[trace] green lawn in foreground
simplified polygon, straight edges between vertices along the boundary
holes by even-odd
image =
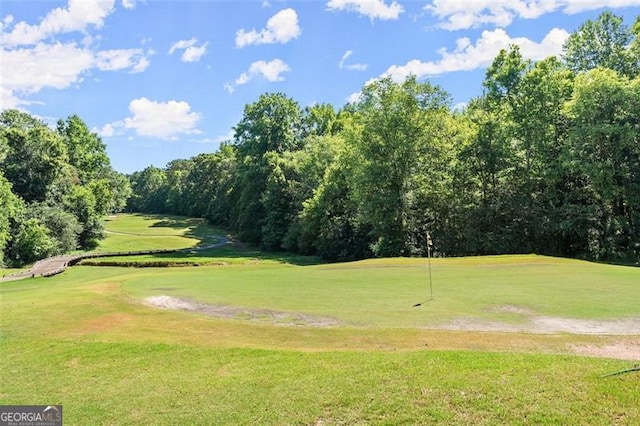
[[[502,256],[432,260],[434,300],[417,309],[410,306],[426,298],[428,283],[425,259],[382,259],[351,263],[305,266],[267,261],[224,266],[189,268],[156,268],[74,267],[59,276],[0,284],[0,404],[64,404],[65,424],[535,424],[640,424],[640,375],[636,373],[600,378],[604,374],[630,367],[638,362],[574,356],[573,345],[608,345],[618,341],[619,337],[449,331],[424,328],[459,317],[518,323],[527,315],[500,310],[502,306],[520,307],[535,315],[608,319],[638,316],[640,269],[534,256]],[[268,309],[337,318],[341,324],[330,327],[291,326],[269,320],[220,319],[192,313],[156,309],[142,305],[143,297],[162,294],[254,309]]]
[[[64,407],[65,424],[435,424],[636,424],[640,417],[640,388],[638,376],[628,375],[602,379],[598,376],[626,365],[618,361],[563,356],[427,350],[406,352],[371,351],[363,352],[295,352],[278,350],[236,349],[160,344],[54,340],[44,338],[36,341],[3,342],[2,403],[61,403]]]

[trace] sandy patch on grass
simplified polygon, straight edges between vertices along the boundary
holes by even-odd
[[[475,331],[508,332],[520,332],[542,334],[550,334],[565,333],[583,335],[640,335],[640,318],[628,318],[616,320],[588,320],[557,317],[527,315],[526,321],[519,323],[509,323],[498,321],[493,321],[476,318],[460,318],[433,328],[448,330]]]
[[[588,356],[612,358],[626,360],[640,361],[640,339],[624,339],[605,346],[589,345],[573,345],[572,348],[575,353]]]
[[[143,301],[144,304],[156,308],[194,312],[218,318],[229,319],[236,319],[260,322],[268,322],[276,325],[291,326],[328,327],[340,325],[336,319],[311,315],[278,311],[266,309],[253,309],[230,306],[206,304],[198,302],[173,297],[165,295],[147,297]]]

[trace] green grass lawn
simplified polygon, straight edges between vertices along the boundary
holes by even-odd
[[[272,309],[288,312],[301,312],[335,318],[346,326],[421,327],[438,325],[458,317],[473,317],[497,321],[522,322],[534,314],[589,319],[610,319],[638,316],[640,296],[640,268],[594,264],[585,262],[528,255],[483,258],[481,262],[464,259],[432,259],[432,278],[434,299],[417,308],[411,306],[428,298],[428,270],[424,259],[382,259],[351,263],[309,266],[271,265],[207,268],[192,270],[172,269],[159,274],[144,275],[123,282],[123,290],[137,299],[155,295],[166,295],[220,305],[240,306],[255,309]]]
[[[149,249],[180,249],[194,247],[199,244],[209,242],[215,231],[206,224],[203,219],[198,219],[167,216],[127,214],[108,217],[105,223],[105,239],[101,241],[97,250],[106,252],[121,251],[133,251]]]
[[[63,404],[66,424],[608,424],[638,424],[640,420],[640,374],[632,373],[604,378],[599,376],[629,367],[638,362],[579,356],[571,349],[576,345],[607,345],[619,340],[617,336],[454,331],[437,329],[438,325],[460,318],[519,324],[536,315],[605,320],[640,316],[640,269],[537,256],[504,256],[431,260],[434,300],[414,309],[412,305],[428,297],[428,273],[424,259],[381,259],[339,264],[300,265],[308,262],[287,263],[287,256],[264,254],[233,246],[201,254],[204,258],[237,259],[222,266],[167,268],[74,267],[59,276],[0,283],[0,404]],[[268,315],[250,319],[241,315],[225,318],[148,307],[142,303],[146,296],[165,295],[215,305],[334,318],[336,323],[325,328],[277,322]],[[164,228],[143,217],[126,216],[125,232],[140,234],[162,231],[176,234],[158,236],[183,238],[192,231],[178,223]]]

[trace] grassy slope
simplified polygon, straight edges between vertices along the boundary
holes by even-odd
[[[208,228],[202,219],[191,219],[178,217],[148,216],[129,214],[108,218],[105,224],[106,238],[101,242],[97,250],[106,252],[117,251],[131,251],[147,249],[179,249],[193,247],[202,241],[206,241]]]
[[[602,318],[631,315],[637,306],[638,270],[539,257],[499,257],[433,261],[434,301],[422,308],[409,308],[426,291],[425,268],[419,260],[397,259],[302,267],[266,262],[246,265],[181,269],[135,269],[76,267],[57,277],[0,284],[0,403],[63,403],[66,424],[149,424],[348,423],[394,423],[503,424],[507,423],[590,424],[632,423],[640,421],[640,378],[637,373],[601,379],[599,375],[630,366],[630,362],[562,355],[572,343],[605,343],[611,339],[589,336],[451,332],[420,329],[425,322],[440,321],[455,315],[474,315],[518,321],[517,317],[492,311],[490,307],[506,303],[526,307],[540,313]],[[335,316],[360,327],[308,328],[216,319],[193,314],[158,310],[140,305],[138,298],[159,292],[209,301]]]

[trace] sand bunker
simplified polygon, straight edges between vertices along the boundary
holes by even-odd
[[[194,312],[219,318],[230,319],[236,319],[260,322],[265,322],[277,325],[288,326],[328,327],[340,325],[338,321],[332,318],[264,309],[252,309],[229,306],[207,304],[163,295],[144,298],[144,304],[158,308]]]

